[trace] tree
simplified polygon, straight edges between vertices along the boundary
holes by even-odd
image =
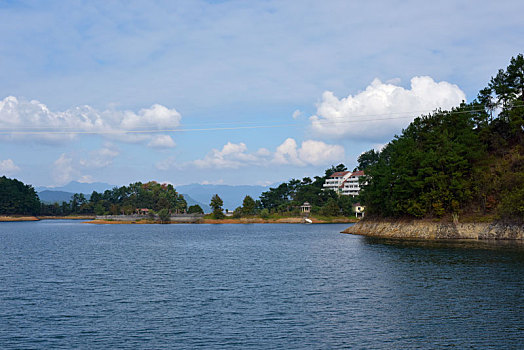
[[[325,178],[326,178],[332,175],[333,173],[338,172],[342,172],[347,170],[346,166],[342,163],[336,166],[333,166],[325,171]]]
[[[243,215],[251,215],[255,214],[255,206],[256,204],[252,197],[251,197],[248,195],[246,195],[243,201],[242,209],[241,211]]]
[[[171,215],[168,209],[164,208],[159,211],[158,212],[158,218],[159,216],[160,223],[165,224],[169,223],[171,219]]]
[[[373,165],[378,161],[379,157],[379,152],[373,149],[368,151],[361,154],[358,158],[358,165],[356,169],[354,170],[360,170],[362,171]]]
[[[26,185],[20,181],[15,179],[10,179],[4,176],[0,177],[0,214],[7,215],[21,215],[26,214],[33,215],[37,215],[41,208],[40,201],[36,192],[31,185]]]
[[[222,199],[217,195],[219,194],[215,194],[212,198],[210,204],[210,206],[213,210],[213,217],[216,219],[223,219],[225,216],[222,209],[223,203]]]
[[[202,208],[198,205],[197,204],[190,206],[187,211],[190,214],[204,214],[204,212]]]

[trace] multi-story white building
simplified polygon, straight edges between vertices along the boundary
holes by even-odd
[[[324,185],[323,184],[324,189],[329,190],[329,189],[333,190],[338,193],[345,180],[351,175],[351,172],[347,171],[342,171],[344,172],[336,172],[334,173],[326,179]]]
[[[360,193],[360,188],[359,178],[364,175],[365,175],[363,171],[359,171],[353,172],[346,171],[342,172],[337,172],[333,173],[330,177],[328,177],[323,185],[324,189],[330,189],[336,192],[341,195],[347,195],[356,196]]]

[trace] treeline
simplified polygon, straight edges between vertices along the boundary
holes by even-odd
[[[501,70],[478,95],[474,101],[448,111],[439,110],[415,119],[400,135],[396,137],[379,152],[371,151],[364,153],[359,159],[359,168],[367,170],[365,179],[368,183],[361,192],[361,198],[368,214],[384,217],[440,218],[446,216],[455,219],[462,215],[479,216],[523,220],[524,213],[524,56],[520,54],[513,58],[506,70]]]
[[[59,215],[82,214],[110,215],[131,214],[136,213],[138,209],[149,209],[153,212],[159,212],[165,210],[171,213],[176,213],[185,212],[187,208],[187,204],[183,196],[177,193],[174,187],[170,184],[160,184],[154,181],[145,183],[137,182],[127,186],[117,187],[100,193],[93,191],[88,200],[83,194],[75,194],[69,202],[50,204],[42,204],[40,212],[43,215]]]
[[[27,185],[18,180],[7,178],[5,175],[0,178],[0,215],[37,215],[40,210],[40,201],[36,192],[31,185]]]
[[[285,182],[274,188],[262,193],[259,199],[255,201],[251,196],[246,196],[243,201],[242,205],[234,210],[233,215],[234,218],[242,217],[257,216],[266,217],[272,214],[288,216],[293,216],[300,215],[300,206],[307,202],[311,205],[311,213],[329,216],[345,216],[352,215],[352,205],[359,200],[350,196],[339,196],[332,190],[324,190],[323,187],[326,178],[336,172],[346,171],[347,169],[343,163],[326,170],[324,176],[316,176],[312,179],[309,177],[305,177],[301,180],[295,179]],[[221,209],[219,198],[214,198],[210,205],[213,209],[213,215],[217,218],[221,217],[220,211]]]

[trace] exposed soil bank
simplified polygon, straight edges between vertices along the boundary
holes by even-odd
[[[24,221],[28,221],[51,220],[87,220],[94,219],[94,216],[84,215],[78,215],[74,216],[38,216],[40,217],[32,216],[0,216],[0,222],[7,222]]]
[[[463,223],[443,222],[437,222],[421,220],[402,221],[372,220],[363,220],[343,231],[345,233],[387,238],[436,240],[441,239],[473,239],[480,240],[484,239],[513,240],[524,240],[524,225],[494,222],[488,223]]]
[[[0,216],[0,222],[6,222],[25,221],[39,221],[39,218],[38,218],[34,216]]]

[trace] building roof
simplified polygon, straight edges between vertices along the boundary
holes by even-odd
[[[353,176],[360,176],[365,175],[364,171],[355,171],[357,172],[353,172],[352,175]]]
[[[329,176],[332,177],[336,177],[343,176],[351,172],[348,171],[343,171],[345,172],[336,172]]]

